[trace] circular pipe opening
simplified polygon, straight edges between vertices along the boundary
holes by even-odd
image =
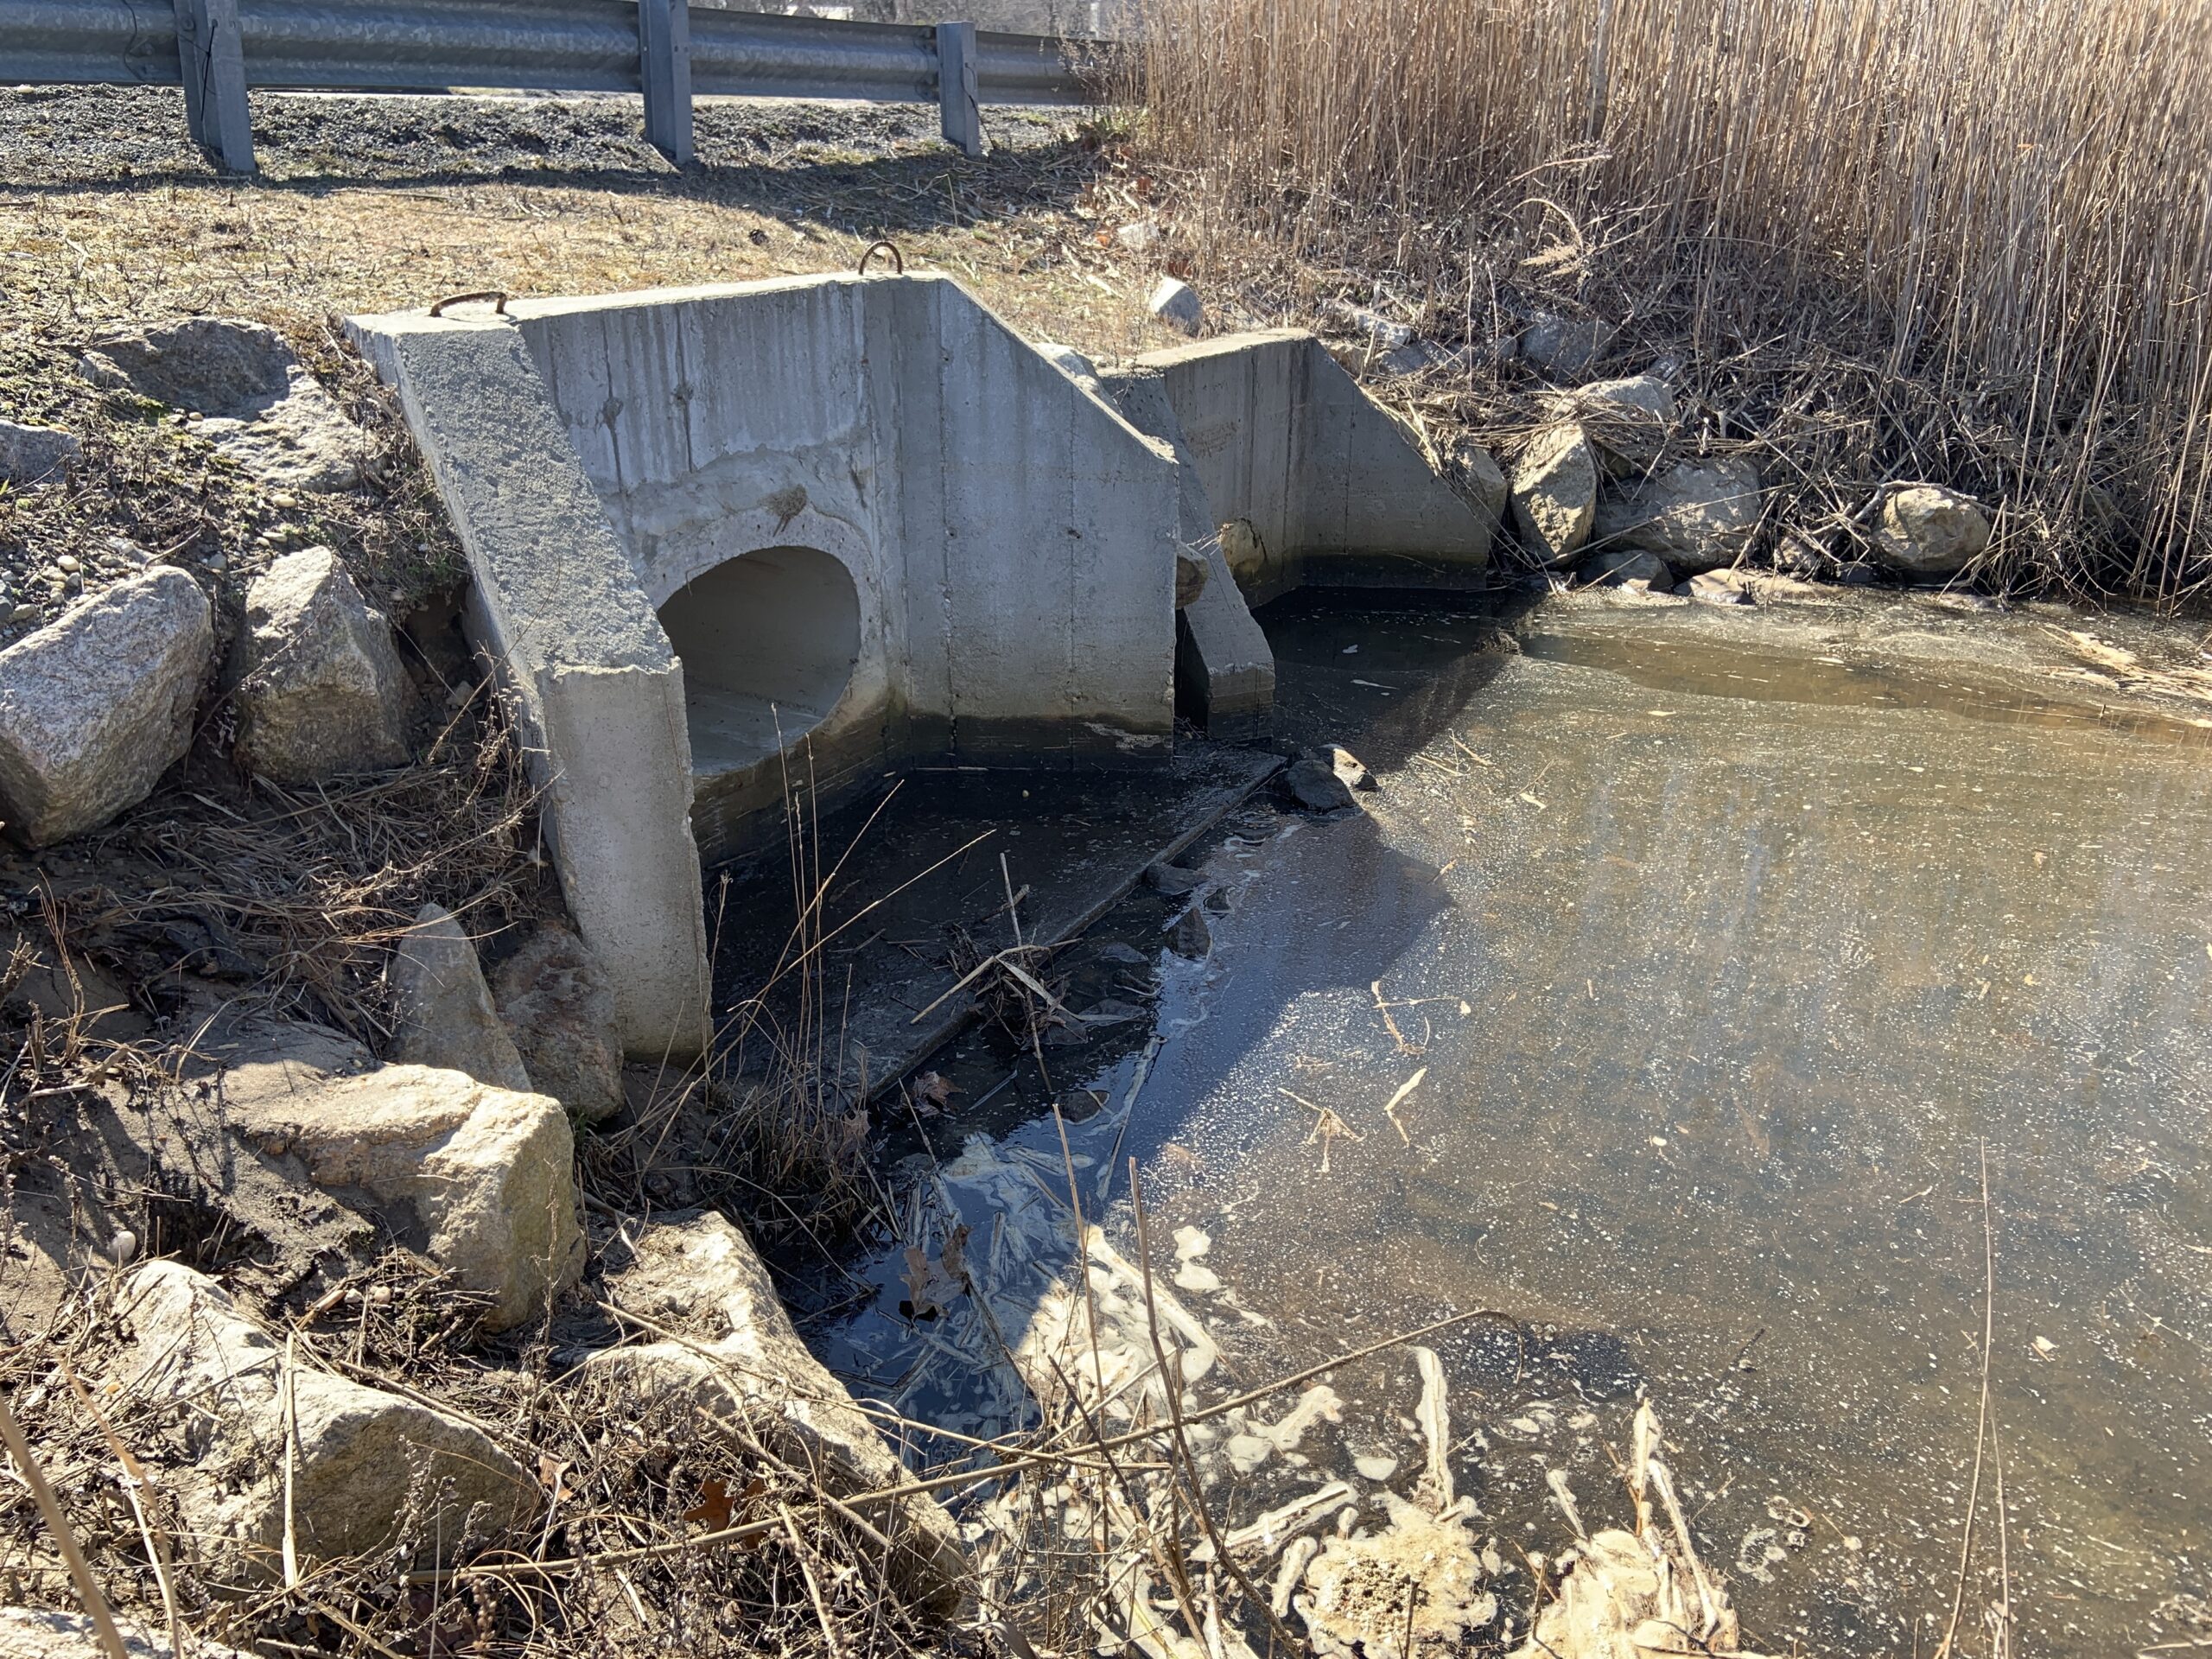
[[[658,617],[683,668],[694,771],[703,775],[748,767],[774,755],[829,715],[849,684],[860,652],[860,611],[857,590],[841,561],[817,549],[790,545],[753,551],[717,566],[686,584],[661,606]]]

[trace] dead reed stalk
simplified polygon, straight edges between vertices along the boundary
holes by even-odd
[[[1483,345],[1541,307],[1623,325],[1624,349],[1687,349],[1706,363],[1796,369],[1795,417],[1850,432],[1861,492],[1916,472],[2014,505],[2011,561],[2039,578],[2174,597],[2212,577],[2202,532],[2212,480],[2212,12],[2165,0],[1807,0],[1791,5],[1712,0],[1152,0],[1146,42],[1127,67],[1147,116],[1143,163],[1177,187],[1174,211],[1217,281],[1256,245],[1439,334]]]

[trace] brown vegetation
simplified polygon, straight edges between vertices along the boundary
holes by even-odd
[[[1820,0],[1771,7],[1653,0],[1508,0],[1478,8],[1417,0],[1158,0],[1140,65],[1150,171],[1175,181],[1201,273],[1256,294],[1311,280],[1449,339],[1485,345],[1541,309],[1623,325],[1606,370],[1630,372],[1675,351],[1726,418],[1713,437],[1774,439],[1770,480],[1790,493],[1776,524],[1848,507],[1884,482],[1923,477],[2005,502],[1997,574],[2174,597],[2212,576],[2201,519],[2212,476],[2212,336],[2202,302],[2212,264],[2204,119],[2194,104],[2212,66],[2212,19],[2195,7],[2088,0],[2024,10],[1997,0]],[[1465,391],[1480,405],[1516,388],[1513,374],[1478,362]]]

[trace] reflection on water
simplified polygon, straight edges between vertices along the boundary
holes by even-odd
[[[1142,1160],[1168,1226],[1198,1224],[1243,1309],[1255,1374],[1464,1306],[1509,1306],[1540,1322],[1528,1348],[1467,1337],[1445,1353],[1467,1421],[1463,1478],[1500,1535],[1556,1551],[1564,1537],[1542,1478],[1561,1467],[1602,1511],[1615,1440],[1640,1389],[1660,1408],[1710,1556],[1728,1570],[1750,1636],[1772,1649],[1926,1651],[1948,1618],[1976,1464],[1986,1261],[1995,1261],[1988,1445],[1962,1625],[1986,1651],[1982,1617],[2009,1581],[2019,1651],[2090,1655],[2212,1634],[2212,1178],[2204,1156],[2212,1084],[2212,733],[2156,714],[2117,718],[2007,677],[1830,653],[1772,618],[1564,609],[1523,620],[1526,652],[1503,651],[1491,618],[1303,604],[1270,613],[1291,738],[1339,737],[1381,774],[1366,815],[1334,822],[1249,813],[1209,860],[1211,957],[1166,963],[1157,1043],[1067,1063],[1108,1106],[1113,1145],[1076,1143],[1099,1173],[1115,1151]],[[1380,1378],[1342,1430],[1349,1452],[1398,1406]],[[880,1371],[887,1318],[847,1332],[846,1363]],[[1109,1114],[1141,1058],[1150,1072],[1126,1126]],[[1059,1168],[1049,1121],[1008,1142]],[[1154,955],[1160,913],[1138,906],[1121,924]],[[1325,1106],[1350,1133],[1315,1135]]]

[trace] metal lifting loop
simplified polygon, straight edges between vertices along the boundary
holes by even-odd
[[[880,251],[887,252],[893,260],[895,274],[904,276],[904,262],[902,254],[894,243],[886,239],[874,242],[863,252],[858,264],[856,274],[864,275],[868,273],[871,258]]]
[[[510,296],[504,290],[487,289],[454,294],[437,300],[429,307],[429,315],[433,318],[440,317],[446,308],[464,302],[490,301],[494,302],[494,314],[504,315]]]

